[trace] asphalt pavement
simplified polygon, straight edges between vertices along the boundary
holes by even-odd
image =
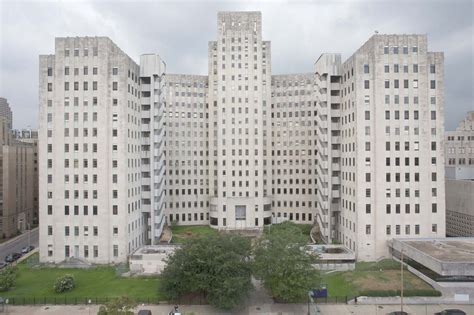
[[[18,252],[16,253],[21,253],[21,249],[26,246],[31,245],[35,246],[36,249],[39,244],[39,229],[37,228],[26,232],[16,237],[5,242],[0,244],[0,262],[4,262],[5,257],[11,253]]]

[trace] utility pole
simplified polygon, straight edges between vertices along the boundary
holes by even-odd
[[[403,269],[403,248],[401,248],[401,311],[403,314],[403,292],[404,286]]]

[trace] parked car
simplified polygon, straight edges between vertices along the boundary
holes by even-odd
[[[5,262],[10,263],[11,263],[19,259],[22,255],[23,254],[17,253],[12,253],[8,255],[7,255],[5,259]]]
[[[403,311],[393,311],[395,312],[391,312],[387,315],[409,315],[407,312]]]
[[[8,267],[8,263],[4,262],[0,262],[0,269],[2,269],[6,267],[7,265]]]
[[[458,309],[447,309],[440,312],[435,313],[435,315],[465,315],[467,314],[463,311]]]
[[[21,253],[24,254],[25,254],[31,251],[35,248],[33,245],[28,245],[30,246],[26,246],[22,248]]]

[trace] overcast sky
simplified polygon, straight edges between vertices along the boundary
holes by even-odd
[[[381,33],[428,34],[429,51],[445,51],[445,108],[446,130],[453,130],[469,109],[474,111],[473,94],[474,85],[473,78],[474,40],[473,21],[473,0],[452,0],[334,1],[233,1],[136,1],[6,1],[0,0],[0,96],[7,98],[13,111],[14,119],[14,128],[37,127],[38,103],[38,55],[54,53],[54,38],[64,36],[108,36],[137,62],[141,53],[158,53],[166,61],[168,73],[207,74],[207,42],[216,39],[217,11],[245,10],[262,12],[264,39],[272,41],[272,69],[274,74],[306,72],[313,72],[313,63],[323,52],[339,52],[345,60],[377,30]]]

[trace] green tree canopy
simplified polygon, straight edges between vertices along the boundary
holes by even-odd
[[[266,230],[263,236],[257,243],[254,250],[254,260],[253,265],[254,275],[263,281],[264,286],[271,292],[274,298],[288,302],[298,302],[305,301],[309,290],[317,287],[320,281],[319,272],[311,265],[316,262],[317,257],[308,253],[305,249],[307,242],[307,236],[303,235],[300,228],[293,223],[289,222],[271,226],[271,228]]]
[[[167,265],[161,275],[160,290],[169,298],[173,300],[185,295],[193,293],[199,293],[204,294],[210,304],[223,309],[231,309],[239,304],[251,288],[251,266],[249,260],[251,248],[249,240],[238,236],[222,235],[209,235],[191,239],[167,259]]]

